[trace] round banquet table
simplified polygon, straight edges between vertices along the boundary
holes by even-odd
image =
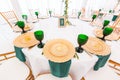
[[[70,19],[70,22],[74,25],[67,26],[63,28],[60,28],[58,25],[58,18],[50,18],[48,19],[39,20],[39,21],[40,22],[35,24],[35,28],[31,31],[42,30],[44,31],[44,36],[43,43],[45,43],[49,40],[55,39],[59,38],[68,40],[69,41],[76,47],[78,46],[77,39],[78,34],[85,34],[89,36],[94,36],[93,32],[89,33],[89,30],[93,30],[89,24],[89,23],[82,21],[81,21],[77,19]],[[84,52],[80,54],[81,53],[77,53],[79,57],[79,59],[74,58],[72,59],[72,63],[71,65],[69,74],[72,76],[73,80],[79,80],[93,67],[98,59],[98,57],[94,55],[90,54],[86,54],[88,53],[84,51]],[[28,59],[32,69],[33,73],[35,77],[39,74],[44,74],[42,73],[50,72],[50,70],[49,66],[48,61],[42,54],[42,49],[40,49],[36,46],[33,46],[35,47],[28,49],[30,48],[23,48],[22,50],[25,55]],[[88,28],[90,29],[85,29]]]
[[[44,32],[44,36],[43,43],[46,43],[48,40],[60,38],[65,39],[69,41],[76,47],[78,46],[77,39],[78,34],[85,34],[89,36],[93,36],[94,38],[94,35],[92,31],[93,31],[94,27],[93,27],[89,25],[90,23],[78,20],[79,19],[70,19],[70,22],[74,25],[67,26],[64,28],[62,28],[58,27],[58,18],[48,18],[50,19],[39,20],[39,23],[36,23],[35,26],[32,31],[41,30],[45,31]],[[74,58],[73,57],[72,62],[69,74],[72,76],[73,80],[79,80],[95,65],[98,59],[99,58],[95,55],[87,53],[89,52],[84,51],[84,52],[80,54],[78,53],[77,53],[79,57],[79,59]],[[33,73],[35,77],[39,74],[44,74],[42,73],[50,72],[50,70],[49,66],[48,61],[42,54],[42,49],[40,49],[36,46],[35,46],[31,48],[23,48],[22,50],[29,62],[31,66]]]

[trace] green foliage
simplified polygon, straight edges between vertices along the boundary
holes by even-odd
[[[25,25],[24,21],[17,21],[16,25],[19,25],[17,26],[23,29],[25,26]]]
[[[65,6],[64,15],[66,19],[68,16],[68,0],[65,0]]]
[[[40,41],[43,40],[44,36],[44,32],[41,30],[37,30],[39,31],[35,31],[34,34],[35,38]]]

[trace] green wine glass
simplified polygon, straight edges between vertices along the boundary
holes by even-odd
[[[105,29],[104,27],[103,33],[103,37],[101,38],[100,39],[104,41],[105,41],[105,37],[109,35],[113,32],[113,28],[107,27]]]
[[[94,14],[92,17],[92,21],[93,23],[94,19],[98,18],[96,17],[98,16]]]
[[[108,25],[109,25],[110,21],[108,20],[104,20],[102,29],[106,28],[104,27]]]
[[[81,12],[78,12],[78,20],[81,14]]]
[[[50,9],[49,12],[50,18],[52,15],[52,11]]]
[[[24,14],[23,13],[22,17],[26,22],[27,24],[28,20],[27,22],[28,16]]]
[[[36,17],[37,15],[37,19],[40,18],[38,17],[39,13],[40,12],[35,12]]]
[[[114,11],[110,10],[109,9],[109,13],[112,13]]]
[[[81,53],[83,52],[83,48],[81,46],[85,44],[88,40],[88,36],[84,34],[79,34],[77,40],[77,41],[79,45],[79,47],[76,47],[76,52]]]
[[[39,31],[35,31],[34,34],[35,38],[41,43],[38,44],[38,48],[43,48],[44,47],[44,43],[42,43],[42,41],[44,37],[44,32],[41,30],[37,30]]]
[[[25,25],[24,21],[16,21],[18,22],[14,25],[18,25],[18,27],[22,29],[22,32],[20,33],[25,33],[26,31],[24,29]]]

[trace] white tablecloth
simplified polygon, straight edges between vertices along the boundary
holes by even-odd
[[[82,34],[81,33],[85,34],[89,36],[94,36],[92,32],[89,32],[93,29],[89,24],[89,23],[82,21],[81,21],[77,19],[70,19],[70,22],[74,25],[68,26],[67,26],[64,28],[58,28],[58,18],[50,18],[48,19],[40,20],[38,24],[36,24],[36,27],[32,30],[34,31],[39,30],[43,30],[44,32],[44,37],[43,42],[45,43],[49,40],[59,38],[65,39],[69,41],[76,47],[78,46],[77,40],[78,34]],[[73,58],[72,61],[71,67],[70,69],[70,73],[72,76],[73,80],[79,80],[93,67],[98,59],[96,56],[92,55],[91,56],[89,55],[85,52],[81,54],[78,54],[80,59],[78,60]],[[36,46],[31,49],[25,48],[22,50],[29,60],[30,62],[31,68],[32,66],[32,70],[34,74],[35,77],[38,73],[41,73],[50,72],[49,63],[48,65],[48,61],[42,54],[41,56],[42,50],[37,48],[37,46]]]

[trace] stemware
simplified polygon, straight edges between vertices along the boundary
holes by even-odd
[[[42,43],[42,41],[44,37],[44,32],[41,30],[37,30],[39,31],[35,31],[34,34],[35,38],[41,43],[38,44],[38,48],[43,48],[44,47],[44,43]]]
[[[108,20],[104,20],[102,29],[106,28],[104,27],[108,25],[109,25],[110,21]]]
[[[85,44],[88,40],[88,36],[84,34],[79,34],[77,40],[77,41],[79,45],[79,47],[76,47],[76,52],[81,53],[83,52],[83,48],[81,46]]]
[[[50,18],[52,15],[52,11],[50,9],[49,12]]]
[[[37,15],[37,19],[40,18],[38,17],[39,13],[40,12],[35,12],[36,17]]]
[[[25,25],[24,21],[16,21],[18,22],[14,25],[18,25],[18,27],[22,29],[22,32],[20,33],[26,33],[26,31],[24,29]]]
[[[105,41],[105,37],[109,35],[113,32],[113,28],[107,27],[105,29],[104,27],[103,33],[103,37],[101,38],[100,39],[104,41]]]
[[[78,20],[81,14],[81,12],[78,12]]]
[[[27,24],[28,20],[27,22],[28,16],[24,14],[23,16],[22,14],[22,18],[26,21]]]
[[[92,17],[92,21],[93,23],[94,19],[96,19],[97,15],[94,14]]]

